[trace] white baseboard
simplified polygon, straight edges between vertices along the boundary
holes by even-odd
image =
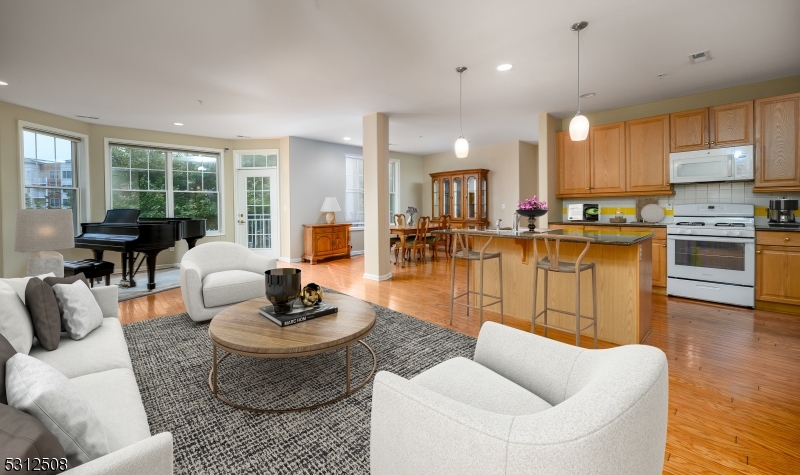
[[[350,254],[351,258],[353,256],[361,255],[364,254],[364,250],[359,250],[355,251],[351,251]]]
[[[363,278],[369,280],[377,281],[381,281],[390,280],[393,275],[390,271],[389,273],[381,276],[365,273],[363,274]]]
[[[301,262],[304,260],[301,258],[294,258],[284,257],[280,257],[278,260],[282,262],[290,263],[294,263]]]

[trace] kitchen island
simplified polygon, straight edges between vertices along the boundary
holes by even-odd
[[[504,316],[531,321],[533,294],[532,288],[534,272],[533,249],[534,239],[543,233],[589,237],[594,239],[583,262],[596,262],[597,279],[598,339],[617,344],[632,344],[642,342],[650,332],[652,308],[651,299],[652,269],[652,233],[629,231],[601,231],[539,230],[535,232],[496,231],[481,229],[459,229],[434,232],[449,234],[459,232],[468,234],[472,250],[478,251],[489,242],[485,252],[502,252],[504,290],[503,294]],[[549,279],[549,307],[574,312],[575,301],[574,274],[551,273]],[[592,302],[591,272],[583,272],[581,278],[581,313],[591,316]],[[490,261],[485,264],[484,293],[498,296],[499,288],[497,265]],[[574,333],[575,317],[550,311],[548,315],[548,323]],[[574,262],[584,247],[583,243],[561,242],[560,257],[562,261]],[[537,314],[544,309],[543,279],[539,274]],[[539,259],[547,256],[544,242],[537,241]],[[590,328],[581,333],[591,341],[594,331]],[[499,312],[498,306],[489,307],[484,311]],[[476,291],[476,278],[471,281],[471,290]],[[477,272],[477,262],[472,262],[473,270]]]

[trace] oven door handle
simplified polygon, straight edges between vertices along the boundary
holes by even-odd
[[[700,241],[723,242],[736,243],[755,244],[755,237],[736,237],[714,236],[705,236],[683,235],[668,235],[667,238],[671,241],[683,240],[690,241]]]

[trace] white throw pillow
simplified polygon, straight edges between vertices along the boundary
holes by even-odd
[[[6,362],[6,390],[9,405],[35,417],[47,427],[56,437],[64,449],[71,468],[103,456],[109,453],[107,437],[96,413],[67,377],[45,363],[32,357],[18,353]]]
[[[0,279],[0,283],[4,283],[16,291],[24,305],[25,302],[25,290],[27,286],[28,282],[32,277],[28,276],[29,277],[15,278],[10,278]],[[47,277],[55,277],[55,274],[51,272],[51,273],[44,274],[36,276],[42,280]]]
[[[34,331],[32,321],[29,312],[17,293],[12,287],[0,282],[0,333],[6,338],[16,351],[27,355],[32,347]]]
[[[103,320],[102,311],[90,289],[81,279],[71,284],[57,284],[52,287],[55,294],[61,316],[62,326],[72,340],[80,340],[102,324]]]

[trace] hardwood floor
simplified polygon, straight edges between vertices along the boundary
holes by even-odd
[[[653,295],[653,330],[646,343],[664,350],[669,360],[670,385],[668,434],[664,470],[664,474],[800,474],[800,316],[702,303]],[[479,326],[477,314],[467,318],[464,307],[456,307],[453,325],[449,325],[450,262],[444,259],[425,265],[410,265],[403,269],[393,266],[394,279],[379,283],[363,279],[363,256],[316,264],[299,263],[290,265],[302,269],[304,283],[311,282],[477,337]],[[169,291],[120,303],[120,320],[125,323],[185,312],[179,289]],[[531,329],[529,321],[507,318],[505,324],[525,330]],[[574,340],[572,335],[551,332],[548,336],[568,343]],[[457,285],[463,291],[463,267],[459,267]],[[487,312],[487,319],[499,321],[499,315]],[[586,337],[582,342],[588,347],[592,340]],[[603,342],[600,347],[614,346]]]

